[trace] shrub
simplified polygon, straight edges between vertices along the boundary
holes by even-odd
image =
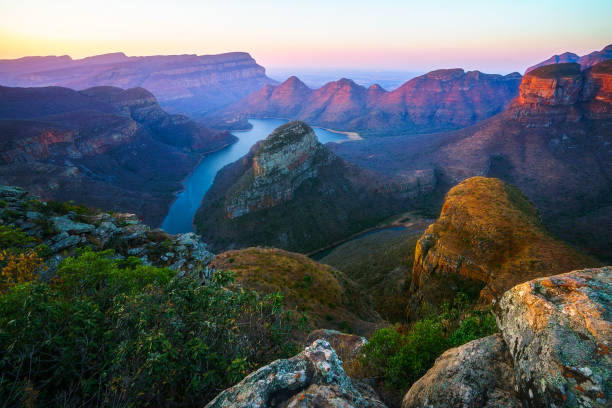
[[[219,391],[240,380],[248,372],[272,360],[295,352],[296,348],[288,339],[295,319],[282,310],[283,297],[276,293],[265,297],[231,285],[233,278],[229,273],[218,272],[210,285],[202,286],[197,278],[176,276],[172,270],[142,265],[138,259],[115,260],[111,252],[93,252],[87,250],[60,263],[56,277],[49,283],[33,281],[16,284],[0,297],[0,350],[6,350],[0,360],[0,401],[9,406],[23,405],[100,406],[104,405],[139,406],[143,405],[180,406],[201,405]]]
[[[475,339],[487,336],[496,332],[497,328],[495,320],[490,310],[482,311],[472,310],[471,305],[466,295],[459,293],[451,304],[444,304],[441,312],[415,322],[409,330],[405,331],[399,326],[377,330],[363,349],[361,357],[362,374],[378,377],[386,389],[404,392],[429,369],[433,366],[436,358],[449,348],[458,346]]]
[[[4,250],[0,252],[0,267],[2,268],[0,272],[0,294],[4,293],[17,284],[33,281],[37,278],[37,274],[43,267],[43,261],[38,252],[33,250],[29,250],[23,253],[14,253]]]

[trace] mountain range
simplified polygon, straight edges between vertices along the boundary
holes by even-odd
[[[0,60],[0,85],[18,87],[62,86],[78,90],[99,86],[113,86],[123,88],[142,87],[153,93],[164,109],[174,113],[183,113],[193,116],[198,116],[236,101],[267,84],[277,83],[265,75],[265,69],[257,63],[247,52],[233,52],[216,55],[166,55],[135,57],[129,57],[122,53],[113,53],[72,60],[69,56],[26,57],[13,60]]]
[[[0,183],[24,186],[46,199],[71,200],[92,206],[137,213],[152,225],[160,225],[176,192],[182,188],[181,182],[191,171],[203,155],[219,149],[235,141],[235,137],[226,132],[212,131],[181,115],[171,115],[162,110],[151,93],[141,88],[123,89],[112,87],[94,87],[79,92],[63,87],[19,88],[0,87],[0,169]]]
[[[366,136],[429,132],[461,128],[475,123],[502,111],[517,95],[521,76],[517,73],[502,76],[482,73],[478,71],[466,72],[462,69],[444,69],[430,72],[410,80],[390,93],[376,84],[366,88],[346,78],[331,82],[315,90],[309,88],[294,75],[278,86],[269,85],[212,115],[211,119],[215,126],[241,128],[249,125],[245,120],[250,117],[277,117],[302,120],[314,125],[349,131],[357,131]]]

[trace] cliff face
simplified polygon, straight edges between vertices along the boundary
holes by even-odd
[[[539,67],[553,64],[572,63],[577,63],[584,69],[588,68],[604,61],[612,59],[612,44],[605,46],[602,50],[592,52],[586,55],[580,56],[574,53],[568,52],[559,55],[555,55],[546,60],[528,68],[525,73],[526,74],[534,70]]]
[[[517,73],[505,76],[485,74],[478,71],[466,72],[460,69],[434,71],[409,81],[396,90],[388,92],[376,85],[367,89],[347,79],[331,82],[316,90],[311,90],[294,76],[276,87],[270,86],[252,94],[216,114],[217,123],[231,124],[232,120],[239,120],[245,117],[263,117],[270,116],[300,119],[316,125],[359,131],[366,134],[385,135],[410,132],[416,133],[465,127],[500,112],[517,94],[521,76]]]
[[[265,208],[269,208],[292,199],[296,191],[304,181],[316,177],[320,166],[325,166],[330,157],[318,141],[312,129],[302,122],[293,122],[289,125],[275,130],[263,143],[259,144],[253,157],[252,170],[243,176],[244,180],[231,193],[226,202],[226,215],[232,219]]]
[[[216,55],[191,55],[128,57],[122,53],[118,53],[73,60],[69,57],[31,57],[15,60],[0,60],[0,84],[12,86],[61,86],[76,89],[82,89],[99,86],[112,86],[124,88],[142,87],[151,91],[165,108],[172,111],[198,115],[236,101],[251,92],[258,90],[265,85],[276,83],[265,75],[265,69],[261,66],[247,53],[236,52]]]
[[[278,128],[265,140],[255,145],[247,156],[221,170],[204,198],[195,218],[196,231],[214,242],[216,249],[223,249],[256,245],[274,246],[300,252],[313,251],[373,225],[396,212],[418,205],[418,197],[424,197],[436,187],[436,177],[434,171],[421,171],[407,172],[394,178],[384,178],[372,172],[367,172],[340,159],[318,142],[311,128],[302,122],[292,122]]]
[[[78,92],[65,88],[12,88],[0,87],[0,130],[4,136],[0,144],[0,182],[23,186],[47,199],[73,200],[89,205],[121,211],[131,211],[140,215],[149,223],[160,224],[173,198],[173,193],[181,188],[180,182],[191,170],[203,154],[216,150],[232,142],[234,138],[230,134],[211,131],[181,115],[169,115],[160,108],[152,94],[141,88],[125,90],[111,87],[97,87]]]
[[[525,198],[521,192],[498,179],[475,177],[463,181],[448,192],[439,219],[426,230],[416,246],[411,285],[411,291],[414,295],[413,306],[418,311],[418,301],[436,304],[449,298],[454,291],[480,289],[479,298],[487,304],[500,297],[502,293],[516,284],[537,277],[550,275],[557,272],[595,265],[595,260],[581,254],[547,234],[543,229],[538,217],[537,209]]]
[[[533,71],[524,77],[519,96],[505,112],[490,119],[459,131],[423,136],[399,137],[333,146],[334,152],[360,166],[393,174],[418,169],[435,168],[439,172],[441,184],[452,186],[469,177],[478,176],[496,177],[520,188],[541,212],[544,224],[560,237],[601,257],[612,259],[612,236],[607,226],[612,220],[612,131],[612,107],[609,89],[612,72],[607,61],[580,72],[575,64],[562,64],[546,66]]]

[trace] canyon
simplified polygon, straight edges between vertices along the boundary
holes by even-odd
[[[237,52],[214,55],[181,55],[127,56],[121,52],[74,59],[68,56],[28,57],[12,60],[0,60],[0,85],[16,87],[31,87],[60,86],[79,90],[100,86],[111,86],[123,88],[141,87],[150,91],[157,99],[163,108],[172,113],[181,113],[196,117],[236,101],[266,85],[277,83],[265,75],[265,69],[261,66],[247,53]]]
[[[3,136],[0,142],[0,182],[24,187],[46,199],[69,200],[95,207],[134,212],[153,225],[160,225],[174,197],[174,193],[182,188],[181,182],[191,171],[203,155],[217,150],[235,141],[235,137],[226,132],[212,131],[181,115],[171,115],[162,110],[151,93],[141,88],[123,89],[111,87],[95,87],[80,92],[60,87],[26,88],[0,87],[0,130]]]

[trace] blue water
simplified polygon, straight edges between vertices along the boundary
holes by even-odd
[[[287,122],[286,120],[276,119],[253,119],[249,121],[253,127],[249,130],[232,132],[240,141],[219,151],[206,156],[184,182],[185,190],[180,193],[170,209],[162,225],[162,229],[173,234],[193,231],[192,220],[206,192],[210,187],[218,170],[247,154],[252,145],[258,141],[264,139],[277,127]],[[315,133],[321,143],[335,142],[347,139],[345,135],[318,128],[314,128]]]

